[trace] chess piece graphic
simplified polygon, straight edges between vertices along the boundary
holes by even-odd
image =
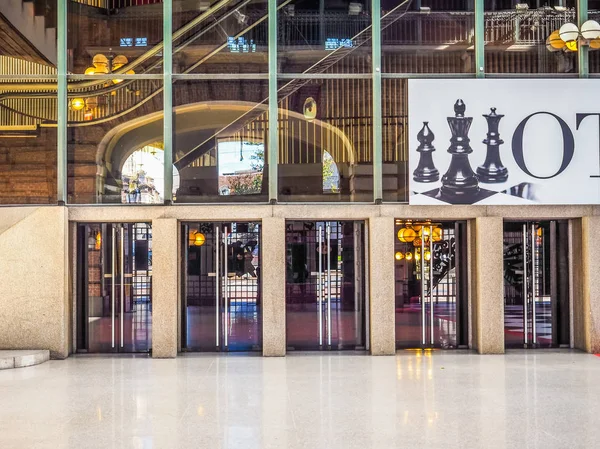
[[[478,180],[470,165],[469,156],[473,151],[469,144],[470,140],[468,136],[473,117],[465,117],[466,106],[462,100],[458,99],[454,106],[455,116],[447,118],[452,135],[448,151],[452,156],[448,170],[443,176],[441,181],[442,185],[439,191],[439,198],[442,200],[452,204],[471,204],[478,200],[478,195],[480,191]]]
[[[432,157],[432,152],[436,150],[432,143],[435,137],[428,125],[428,122],[423,122],[423,127],[417,135],[417,140],[419,141],[419,145],[416,151],[420,153],[420,157],[417,168],[413,171],[413,179],[417,182],[427,183],[434,182],[439,180],[439,172],[434,165]]]
[[[505,116],[501,114],[496,114],[496,108],[491,108],[491,113],[482,115],[487,120],[488,130],[486,138],[482,142],[487,145],[487,151],[486,158],[483,165],[479,166],[476,171],[479,181],[485,183],[500,183],[506,181],[508,177],[508,172],[507,168],[503,166],[499,153],[500,145],[504,143],[499,134],[499,122]]]

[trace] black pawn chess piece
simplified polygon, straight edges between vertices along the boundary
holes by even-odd
[[[468,134],[473,118],[464,116],[466,109],[464,102],[460,99],[454,104],[455,117],[448,117],[447,119],[452,135],[448,151],[452,156],[449,168],[441,180],[442,185],[439,192],[440,199],[453,204],[470,204],[476,201],[480,190],[478,180],[470,165],[468,157],[473,151],[469,144],[470,140]]]
[[[488,130],[487,137],[482,142],[487,145],[487,151],[486,158],[483,165],[479,166],[476,171],[479,181],[485,183],[500,183],[506,181],[508,177],[508,170],[503,165],[500,157],[499,148],[504,142],[499,135],[499,122],[505,116],[501,114],[496,114],[496,108],[491,108],[491,113],[482,115],[487,119]]]
[[[417,136],[417,140],[419,141],[419,145],[416,151],[420,153],[420,157],[417,168],[413,171],[413,179],[417,182],[427,183],[434,182],[439,180],[439,172],[434,165],[432,157],[432,152],[436,150],[432,143],[435,137],[432,131],[428,126],[428,122],[423,122],[423,126]]]

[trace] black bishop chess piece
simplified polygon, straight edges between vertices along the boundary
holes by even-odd
[[[482,142],[487,145],[487,151],[486,158],[483,165],[479,166],[476,171],[479,181],[485,183],[500,183],[508,180],[508,169],[503,166],[499,153],[500,145],[504,143],[499,134],[499,122],[505,115],[495,113],[497,108],[491,108],[491,113],[482,115],[487,120],[488,130],[486,138]]]
[[[473,118],[464,116],[466,109],[465,103],[460,99],[454,105],[455,116],[447,118],[452,135],[448,151],[452,156],[448,170],[444,175],[441,180],[442,185],[439,190],[439,199],[452,204],[471,204],[478,200],[480,191],[479,182],[477,177],[470,166],[469,156],[473,151],[469,144],[470,140],[468,136],[469,131]]]
[[[419,145],[416,151],[420,153],[420,157],[417,168],[413,171],[413,179],[417,182],[427,183],[434,182],[439,180],[439,172],[433,163],[432,154],[435,150],[435,147],[431,144],[435,138],[435,136],[429,127],[427,122],[423,122],[423,127],[417,135],[417,138]]]

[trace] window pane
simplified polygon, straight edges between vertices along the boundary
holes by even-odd
[[[278,177],[279,201],[324,201],[329,202],[346,201],[373,202],[372,89],[371,80],[355,79],[346,80],[318,79],[279,81],[279,158]]]
[[[9,76],[0,80],[0,204],[49,204],[56,203],[57,182],[56,173],[57,136],[56,27],[56,2],[47,1],[41,10],[37,3],[30,8],[15,8],[14,2],[0,2],[0,75]],[[42,76],[33,80],[32,76]]]
[[[490,73],[502,73],[533,74],[540,73],[577,74],[577,52],[568,50],[558,36],[550,36],[565,23],[576,23],[575,0],[552,0],[545,2],[532,3],[519,3],[516,7],[514,2],[506,0],[486,0],[484,25],[485,41],[485,72]]]
[[[235,2],[213,2],[205,1],[173,0],[173,23],[174,37],[173,42],[174,64],[173,69],[174,73],[268,73],[268,5],[267,0]]]
[[[371,71],[371,2],[367,0],[338,0],[306,1],[300,0],[284,1],[280,0],[278,8],[278,59],[280,72],[295,73],[366,73]]]
[[[179,203],[210,202],[266,202],[268,198],[268,188],[266,160],[266,147],[268,128],[268,80],[191,80],[177,79],[174,85],[174,165],[179,177],[179,185],[175,192],[174,200]]]
[[[383,154],[383,201],[408,202],[407,182],[408,158],[408,132],[407,79],[385,79],[382,83],[382,110],[383,128],[382,132]]]
[[[68,49],[70,56],[68,60],[68,70],[72,73],[81,74],[85,73],[106,74],[117,70],[126,71],[132,70],[137,74],[160,73],[162,69],[163,7],[162,0],[68,0]]]
[[[420,2],[407,2],[403,0],[381,0],[382,54],[382,72],[387,73],[473,73],[475,69],[474,62],[474,2],[467,0],[424,0]]]
[[[163,143],[163,105],[162,82],[157,80],[126,80],[116,83],[104,80],[86,80],[69,82],[68,141],[68,198],[70,203],[159,203],[163,201],[164,193]]]
[[[590,73],[600,73],[600,38],[590,41],[589,52],[589,69]],[[600,0],[588,0],[588,20],[594,20],[600,23]]]

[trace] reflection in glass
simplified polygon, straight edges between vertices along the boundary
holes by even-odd
[[[173,31],[174,73],[261,73],[268,72],[268,4],[267,0],[251,1],[245,0],[241,1],[191,2],[187,0],[173,0]]]
[[[402,0],[381,0],[382,51],[382,73],[473,73],[475,69],[474,64],[474,3],[466,0],[424,0],[416,2],[409,2]]]
[[[0,6],[0,77],[0,130],[0,204],[56,204],[57,180],[57,118],[56,21],[56,4],[51,1],[45,2],[47,7],[43,10],[30,8],[15,7],[15,2],[1,1]],[[38,79],[27,79],[34,76]]]
[[[279,159],[278,176],[279,200],[284,201],[361,201],[369,202],[373,200],[372,139],[372,100],[370,80],[347,80],[317,79],[280,81],[278,94],[279,102]]]
[[[467,321],[466,234],[466,224],[462,222],[420,222],[408,220],[396,220],[394,253],[388,256],[394,258],[395,269],[396,325],[396,347],[401,348],[411,348],[434,347],[448,349],[468,345]]]
[[[589,73],[600,73],[600,38],[590,41],[589,50]],[[600,0],[588,0],[588,20],[594,20],[600,23]]]
[[[91,80],[69,82],[68,132],[67,136],[69,169],[68,188],[68,200],[72,203],[139,203],[143,197],[149,202],[164,198],[164,194],[153,181],[163,177],[158,166],[163,164],[163,145],[162,82],[158,80],[116,80]],[[127,158],[139,151],[146,154],[145,159],[148,165],[144,167],[126,165]],[[146,171],[152,167],[152,187],[146,177]],[[124,167],[128,173],[124,174]]]
[[[514,2],[503,0],[486,0],[485,5],[484,30],[485,38],[485,71],[489,73],[556,73],[560,74],[577,73],[577,51],[571,51],[565,47],[557,48],[550,44],[551,34],[559,29],[563,24],[576,22],[576,1],[551,0],[547,2],[529,3],[521,3],[515,6]]]
[[[286,342],[289,349],[303,350],[324,349],[364,349],[365,341],[365,287],[363,282],[364,276],[364,223],[359,221],[326,222],[302,221],[286,221],[287,268],[286,273]]]
[[[382,131],[383,159],[383,200],[393,202],[408,202],[408,179],[407,175],[408,165],[408,112],[407,79],[383,79],[382,84],[382,111],[383,127]]]
[[[371,71],[371,2],[366,0],[342,0],[338,1],[326,0],[280,0],[278,8],[278,55],[279,71],[289,73],[310,73],[315,75],[325,73],[367,73]]]
[[[114,73],[118,69],[122,73],[132,70],[137,74],[162,72],[163,8],[162,0],[68,0],[68,28],[67,43],[70,56],[68,60],[69,73],[82,74]]]
[[[177,79],[174,85],[174,165],[180,176],[180,184],[175,193],[175,201],[183,203],[204,202],[256,202],[267,201],[268,191],[266,160],[268,93],[268,82],[264,80],[193,80]]]

